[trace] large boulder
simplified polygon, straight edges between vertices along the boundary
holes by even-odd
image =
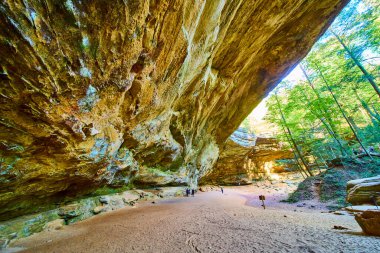
[[[370,204],[375,205],[373,204],[380,203],[380,175],[375,177],[352,180],[347,183],[347,202],[348,202],[354,205],[361,204]]]
[[[260,101],[302,59],[349,0],[255,0],[236,0],[216,1],[212,0],[140,1],[105,0],[77,1],[2,0],[0,7],[0,220],[53,207],[58,203],[82,196],[102,186],[118,187],[132,184],[141,169],[170,170],[170,177],[155,173],[160,179],[156,181],[168,185],[167,179],[196,186],[199,179],[211,171],[217,161],[220,149],[225,141]],[[148,177],[149,182],[156,182]]]
[[[365,211],[361,213],[355,214],[355,219],[361,227],[366,234],[380,236],[380,210],[372,210],[370,211]]]

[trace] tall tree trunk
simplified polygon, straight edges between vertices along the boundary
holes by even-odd
[[[329,133],[332,136],[339,146],[342,154],[343,156],[346,155],[348,156],[348,153],[339,139],[337,135],[336,130],[328,113],[327,109],[321,100],[320,94],[319,93],[315,88],[309,76],[306,72],[306,71],[300,63],[300,66],[301,70],[306,78],[309,85],[317,96],[318,104],[320,107],[327,120],[327,123],[326,120],[322,118],[324,117],[318,117]]]
[[[313,176],[313,174],[309,168],[306,161],[305,160],[300,151],[299,148],[294,139],[292,133],[289,128],[287,124],[286,120],[281,108],[281,104],[279,102],[277,94],[274,95],[277,103],[281,117],[282,120],[290,138],[291,142],[293,145],[295,149],[295,150],[302,162],[305,167],[306,170],[310,176]]]
[[[304,170],[300,163],[296,153],[294,149],[295,148],[292,148],[293,156],[294,154],[294,159],[296,163],[296,166],[303,178],[306,179],[308,176],[307,172]],[[290,144],[292,143],[285,128],[283,124],[281,124],[281,126],[286,138]]]
[[[318,154],[317,157],[319,157],[324,165],[326,169],[327,167],[328,169],[328,166],[326,162],[326,160],[323,156],[321,152],[318,150],[317,153]]]
[[[357,86],[356,88],[355,86],[354,91],[356,97],[360,102],[362,106],[371,120],[374,125],[378,125],[380,122],[380,115],[379,115],[375,113],[370,109],[368,105],[359,95],[357,91]]]
[[[372,86],[380,98],[380,90],[373,78],[367,71],[356,56],[354,54],[347,46],[343,41],[335,32],[331,31],[332,33],[339,42],[343,47],[345,51],[349,54],[350,58],[354,61],[355,65],[359,68],[364,75],[367,80]]]
[[[314,63],[320,75],[328,90],[332,96],[340,111],[342,115],[346,121],[349,126],[355,137],[355,138],[368,156],[372,159],[373,159],[372,157],[366,149],[355,130],[353,125],[351,123],[343,109],[338,101],[329,84],[325,78],[321,70],[317,64],[315,63]]]
[[[294,150],[293,148],[294,160],[296,161],[296,165],[300,173],[305,180],[308,176],[307,171],[306,173],[299,161],[299,159],[295,151]]]

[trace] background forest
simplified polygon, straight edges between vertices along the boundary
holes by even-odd
[[[325,200],[336,199],[339,205],[344,205],[345,187],[347,181],[354,178],[371,176],[380,174],[380,90],[379,86],[380,68],[380,2],[372,0],[353,0],[342,12],[324,35],[316,44],[308,55],[299,65],[302,71],[303,78],[296,82],[284,81],[272,92],[266,103],[268,110],[265,120],[275,125],[279,130],[276,137],[286,144],[294,153],[293,169],[298,170],[305,178],[313,176],[300,185],[299,190],[290,197],[290,201],[310,198],[311,193],[307,190],[315,180],[322,180],[321,199]]]

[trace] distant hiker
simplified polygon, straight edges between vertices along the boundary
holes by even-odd
[[[223,187],[220,187],[221,191],[222,195],[223,193]]]
[[[193,188],[191,191],[191,194],[194,198],[195,191]]]
[[[260,199],[262,201],[262,205],[261,205],[265,210],[266,207],[265,206],[264,199],[265,201],[265,196],[264,195],[260,195],[259,197],[259,201]]]
[[[189,197],[190,193],[190,189],[188,187],[186,190],[186,196]]]

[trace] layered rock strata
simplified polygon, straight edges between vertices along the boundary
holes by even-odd
[[[257,137],[253,133],[249,133],[245,130],[240,128],[231,135],[231,136],[225,143],[220,150],[220,155],[213,171],[205,176],[200,180],[200,184],[240,185],[253,183],[251,180],[267,178],[274,172],[278,172],[280,166],[276,165],[276,160],[281,159],[288,159],[293,157],[292,152],[282,148],[279,142],[274,138]]]
[[[363,204],[380,205],[380,174],[379,176],[348,181],[347,184],[347,202],[355,205],[359,204]]]
[[[171,172],[174,182],[196,185],[199,178],[212,170],[224,141],[259,102],[306,54],[313,44],[347,2],[347,0],[325,0],[315,1],[301,0],[250,1],[246,0],[150,1],[90,1],[68,0],[64,1],[4,0],[0,5],[0,220],[52,207],[64,200],[71,199],[92,191],[102,185],[117,187],[129,185],[140,172],[152,169]]]
[[[247,168],[248,156],[252,150],[255,145],[257,137],[252,133],[247,132],[245,129],[240,128],[231,135],[231,136],[224,144],[221,148],[219,157],[214,170],[210,173],[202,178],[200,182],[202,184],[211,184],[218,185],[216,184],[227,185],[248,184],[252,182],[247,173],[248,172]]]

